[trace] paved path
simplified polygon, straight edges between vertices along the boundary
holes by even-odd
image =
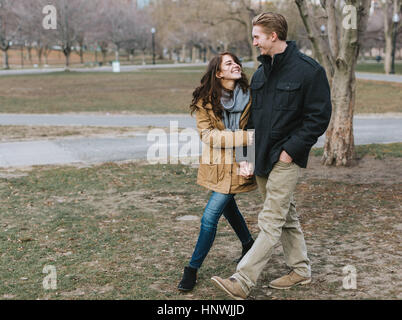
[[[70,126],[68,125],[79,126],[95,126],[118,127],[144,127],[148,126],[159,127],[169,127],[172,121],[177,121],[179,128],[196,128],[195,117],[192,117],[187,114],[150,114],[146,115],[132,114],[91,114],[75,114],[71,113],[59,114],[22,114],[0,113],[0,125],[35,125]],[[402,113],[387,113],[385,114],[369,114],[357,115],[354,117],[355,121],[369,123],[378,123],[378,125],[386,127],[395,123],[400,124],[402,120]]]
[[[164,154],[174,157],[180,156],[180,151],[185,156],[190,156],[190,147],[194,150],[193,155],[197,156],[201,149],[199,138],[195,128],[195,119],[187,115],[123,116],[106,116],[60,115],[44,115],[29,116],[23,115],[17,116],[12,114],[12,118],[20,120],[12,122],[9,115],[0,115],[0,124],[38,124],[115,126],[144,126],[148,125],[165,127],[169,128],[170,121],[177,121],[180,128],[188,128],[189,136],[182,136],[184,140],[180,141],[179,135],[168,132],[164,136],[159,136],[157,131],[152,131],[155,135],[147,133],[138,133],[133,137],[112,137],[62,138],[58,139],[0,143],[0,167],[13,167],[35,165],[81,163],[89,164],[109,161],[113,161],[154,158]],[[402,142],[402,117],[397,118],[364,116],[356,116],[354,120],[354,126],[355,144]],[[322,146],[325,138],[321,136],[316,146]]]
[[[395,82],[402,83],[402,75],[389,75],[376,73],[356,72],[356,78],[364,80],[384,81],[387,82]]]

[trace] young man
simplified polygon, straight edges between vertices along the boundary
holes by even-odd
[[[287,289],[300,284],[307,284],[311,282],[311,270],[304,238],[297,215],[293,194],[295,189],[300,169],[306,167],[310,150],[317,140],[325,131],[330,121],[331,111],[330,89],[324,69],[316,61],[300,52],[293,41],[286,41],[287,33],[287,22],[282,15],[270,12],[257,15],[253,20],[253,45],[259,48],[261,54],[258,60],[262,63],[253,76],[251,83],[252,97],[252,109],[248,129],[255,129],[255,143],[256,150],[255,173],[259,189],[264,199],[264,206],[258,217],[260,232],[252,247],[239,263],[235,273],[228,280],[215,276],[211,279],[217,287],[236,299],[246,299],[271,256],[275,244],[281,241],[287,265],[291,268],[291,272],[271,282],[268,286],[278,289]]]

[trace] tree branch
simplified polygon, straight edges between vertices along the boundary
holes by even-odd
[[[312,44],[314,54],[323,65],[323,66],[326,71],[329,82],[331,84],[334,72],[333,65],[333,59],[328,44],[322,37],[319,33],[318,29],[314,22],[314,19],[311,13],[307,3],[303,0],[294,0],[298,8],[309,39]]]
[[[338,56],[339,50],[338,30],[337,27],[335,9],[335,1],[324,1],[325,10],[326,10],[328,17],[327,23],[328,31],[328,36],[329,44],[333,59],[334,59]]]

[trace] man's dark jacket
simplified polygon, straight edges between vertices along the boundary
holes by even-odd
[[[253,76],[251,82],[252,105],[251,114],[247,129],[255,129],[255,174],[259,176],[267,176],[279,158],[281,151],[285,150],[293,159],[295,163],[304,168],[307,166],[308,156],[311,148],[328,127],[331,115],[331,107],[330,90],[325,71],[316,61],[300,52],[293,41],[287,41],[287,47],[283,53],[274,55],[273,62],[271,57],[267,55],[262,55],[257,59],[262,63]]]

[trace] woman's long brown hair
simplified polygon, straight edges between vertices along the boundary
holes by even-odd
[[[236,63],[240,66],[242,70],[240,79],[236,80],[236,84],[239,84],[244,93],[248,90],[249,86],[247,77],[243,71],[241,62],[234,54],[227,52],[223,52],[216,56],[210,61],[206,72],[201,79],[201,85],[194,90],[193,94],[193,99],[191,105],[190,104],[191,115],[200,107],[196,104],[202,99],[202,107],[205,107],[209,102],[212,106],[212,109],[214,113],[218,118],[222,118],[223,110],[223,106],[221,105],[221,101],[222,91],[224,88],[221,83],[221,79],[217,78],[216,75],[220,70],[221,65],[223,56],[230,55]]]

